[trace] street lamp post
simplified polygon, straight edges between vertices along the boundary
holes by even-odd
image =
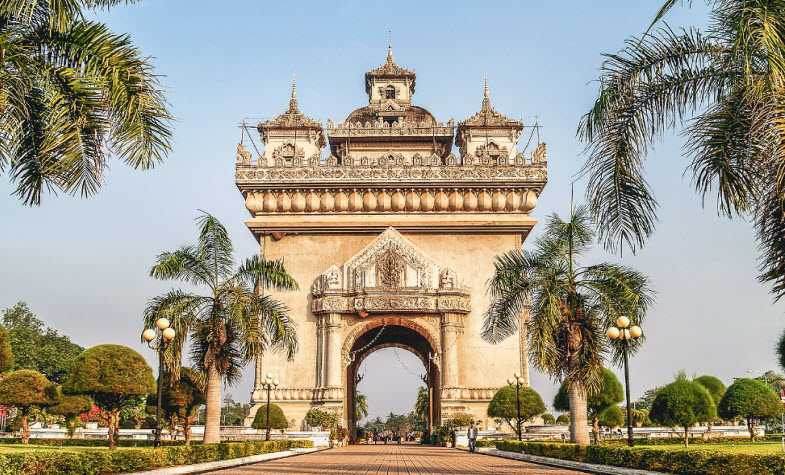
[[[164,352],[166,347],[174,338],[176,333],[174,329],[170,327],[170,323],[168,319],[161,317],[155,323],[156,329],[151,328],[145,329],[142,335],[149,347],[157,351],[159,362],[159,366],[157,378],[157,395],[156,418],[156,425],[154,443],[155,448],[161,445],[162,426],[161,419],[162,393],[162,378],[164,370]]]
[[[270,439],[271,426],[270,415],[270,393],[272,389],[276,388],[279,384],[278,380],[268,373],[262,385],[263,389],[266,389],[266,398],[267,402],[266,407],[266,433],[265,440],[269,441]]]
[[[628,362],[628,350],[631,341],[642,337],[642,330],[640,326],[636,325],[631,326],[631,322],[628,317],[622,316],[615,320],[615,325],[608,328],[606,334],[611,341],[618,341],[622,348],[624,368],[626,400],[627,426],[627,443],[631,448],[634,444],[633,437],[632,414],[630,396],[629,367]]]
[[[521,413],[520,400],[520,389],[522,384],[520,375],[515,372],[514,377],[515,381],[509,380],[507,382],[511,387],[515,383],[516,393],[516,421],[518,440],[522,441]]]

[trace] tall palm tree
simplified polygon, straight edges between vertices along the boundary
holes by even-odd
[[[135,169],[149,169],[164,158],[170,149],[170,117],[159,82],[149,62],[126,34],[114,34],[105,24],[87,19],[87,13],[135,0],[5,0],[0,3],[0,174],[6,170],[16,187],[14,194],[26,205],[40,205],[43,192],[63,191],[84,196],[95,194],[103,182],[108,156],[113,154]]]
[[[686,138],[684,153],[690,160],[687,167],[693,178],[693,186],[704,199],[716,197],[718,213],[725,216],[751,218],[761,251],[759,280],[770,283],[777,300],[785,294],[785,3],[781,0],[706,0],[711,10],[707,29],[689,28],[675,31],[666,25],[654,28],[675,4],[688,2],[667,0],[656,16],[649,30],[640,37],[630,39],[619,53],[606,55],[601,70],[599,94],[592,108],[581,120],[578,133],[587,144],[588,158],[583,172],[588,176],[587,196],[599,226],[600,236],[606,248],[616,250],[625,247],[634,251],[641,247],[654,230],[657,213],[657,203],[644,176],[644,161],[653,142],[667,130],[682,129]]]
[[[355,394],[355,420],[359,421],[368,416],[368,404],[367,395],[357,392]]]
[[[531,362],[537,369],[568,386],[571,440],[582,445],[588,444],[587,415],[587,395],[598,391],[602,380],[603,360],[609,355],[617,364],[622,356],[616,347],[609,344],[603,331],[620,316],[626,316],[638,324],[643,318],[654,297],[645,276],[627,267],[609,263],[581,266],[580,259],[590,248],[594,235],[591,221],[585,206],[572,211],[566,222],[554,214],[548,218],[543,235],[536,242],[533,251],[513,250],[498,257],[495,263],[495,271],[488,286],[493,301],[486,313],[482,335],[487,341],[497,343],[518,331],[518,316],[530,305],[530,316],[527,326]]]
[[[190,339],[190,354],[194,367],[206,375],[206,417],[204,443],[219,442],[222,382],[231,385],[237,382],[245,365],[257,356],[269,349],[283,349],[291,359],[297,347],[296,331],[283,304],[267,295],[262,294],[259,289],[293,290],[297,288],[296,282],[286,271],[281,261],[268,261],[258,256],[246,259],[239,267],[235,267],[232,243],[225,228],[215,217],[203,212],[197,219],[199,236],[197,244],[184,246],[174,251],[161,253],[150,271],[152,277],[163,280],[174,280],[203,288],[207,291],[204,295],[182,290],[173,290],[150,300],[144,314],[145,326],[150,328],[159,317],[168,317],[177,335],[165,354],[166,365],[176,381],[179,372],[181,357],[186,341]]]

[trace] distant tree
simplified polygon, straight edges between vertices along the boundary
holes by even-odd
[[[418,419],[421,423],[424,431],[426,429],[429,415],[429,389],[421,385],[418,389],[417,395],[415,403],[414,412]]]
[[[55,330],[47,327],[35,315],[24,302],[20,302],[13,306],[4,310],[2,316],[2,323],[7,330],[10,344],[14,359],[13,369],[33,369],[40,372],[56,383],[62,383],[66,378],[70,367],[73,361],[84,349],[75,344],[66,336],[60,334]]]
[[[49,381],[44,375],[34,370],[23,369],[5,373],[0,376],[0,405],[13,406],[20,412],[21,430],[21,437],[24,444],[28,444],[30,433],[28,417],[32,408],[44,408],[56,404],[58,395],[56,386]]]
[[[744,378],[739,378],[727,389],[718,406],[720,416],[726,419],[740,417],[746,420],[750,436],[754,441],[756,420],[780,415],[782,411],[782,404],[776,393],[767,385],[761,381]]]
[[[555,424],[556,419],[553,415],[549,413],[546,413],[541,416],[545,425],[551,425]]]
[[[155,391],[155,384],[151,369],[141,355],[128,347],[117,345],[99,345],[84,351],[77,357],[67,380],[63,385],[63,392],[67,394],[80,394],[90,396],[99,407],[107,411],[109,420],[109,445],[111,449],[116,447],[120,418],[120,412],[125,404]]]
[[[281,407],[272,403],[270,405],[270,429],[286,429],[288,426],[288,422]],[[259,407],[252,423],[252,427],[256,429],[267,429],[267,406],[266,404]]]
[[[365,430],[375,434],[379,434],[385,430],[384,422],[379,416],[375,419],[367,422],[364,426]]]
[[[725,392],[726,388],[720,379],[710,375],[704,375],[694,379],[694,381],[700,384],[706,388],[710,394],[716,406],[718,405]],[[711,432],[712,423],[720,419],[715,419],[707,422],[707,430]]]
[[[489,404],[487,410],[487,416],[495,418],[499,418],[507,422],[516,434],[518,434],[517,413],[518,408],[516,400],[516,388],[511,385],[506,385],[497,390]],[[545,405],[540,396],[535,390],[529,387],[521,387],[519,394],[521,424],[530,420],[546,411]]]
[[[79,416],[91,410],[93,403],[89,397],[80,395],[62,395],[57,404],[46,410],[52,414],[60,415],[64,417],[69,438],[72,438],[80,422]]]
[[[247,403],[236,402],[230,397],[226,397],[224,400],[224,404],[221,409],[221,417],[222,425],[229,426],[238,426],[243,425],[246,418],[250,413],[251,406]]]
[[[556,424],[563,425],[568,425],[570,422],[570,418],[569,413],[563,413],[558,416],[555,420]]]
[[[649,416],[654,422],[671,427],[682,427],[684,431],[684,437],[685,447],[689,442],[689,427],[699,422],[706,422],[716,417],[716,407],[708,391],[700,384],[690,380],[683,373],[677,376],[676,380],[658,391],[652,406]]]
[[[179,373],[179,380],[173,382],[171,373],[165,373],[165,382],[162,393],[162,408],[167,418],[173,421],[173,425],[178,423],[182,426],[186,445],[190,445],[191,435],[191,426],[198,416],[198,410],[205,402],[205,388],[204,375],[190,368],[182,367]],[[148,405],[152,399],[148,395]]]
[[[368,416],[368,405],[367,396],[359,392],[355,392],[355,420],[359,421]]]
[[[400,436],[404,434],[410,430],[409,421],[407,417],[403,415],[395,414],[391,412],[388,416],[385,422],[385,430],[389,431],[396,435]]]
[[[633,425],[636,427],[641,427],[648,426],[652,423],[649,418],[649,410],[645,409],[632,409],[632,413]],[[624,415],[625,423],[626,426],[626,413],[622,415]]]
[[[14,358],[10,342],[10,338],[8,332],[4,327],[0,326],[0,373],[7,371],[13,368],[14,364]]]
[[[615,405],[606,408],[598,414],[598,421],[601,427],[613,428],[622,426],[625,421],[625,417],[624,413],[620,407]]]
[[[449,420],[451,425],[456,428],[462,428],[471,426],[475,418],[470,414],[464,413],[462,412],[452,415]]]
[[[622,386],[615,374],[607,368],[603,368],[600,387],[598,387],[596,391],[589,394],[587,400],[587,411],[588,417],[592,424],[592,430],[595,440],[599,441],[601,437],[599,414],[611,406],[615,406],[624,400],[624,391]],[[569,411],[569,405],[568,390],[566,384],[562,384],[559,389],[554,399],[554,408],[560,411]]]
[[[643,409],[650,410],[657,393],[663,387],[658,386],[648,389],[644,392],[642,396],[638,400],[634,402],[634,406],[639,409]]]

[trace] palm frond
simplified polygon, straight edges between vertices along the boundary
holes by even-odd
[[[193,284],[209,286],[214,285],[216,278],[212,275],[211,270],[208,265],[195,247],[191,246],[184,246],[177,250],[172,252],[163,252],[156,257],[156,262],[150,270],[149,275],[154,278],[161,280],[177,280]]]
[[[257,255],[255,255],[246,259],[242,264],[238,270],[236,276],[247,285],[253,288],[261,287],[263,289],[288,290],[298,290],[298,285],[295,279],[287,272],[282,259],[269,261]]]
[[[199,216],[195,219],[199,229],[199,236],[198,243],[196,247],[196,254],[199,260],[205,263],[206,267],[210,270],[211,276],[214,280],[214,285],[217,285],[219,279],[224,279],[233,275],[233,245],[226,229],[219,220],[207,212],[201,211]]]
[[[540,267],[540,263],[533,254],[518,250],[514,250],[497,257],[494,265],[495,271],[488,285],[489,291],[493,301],[485,314],[481,336],[488,342],[497,343],[515,333],[518,329],[518,319],[530,300],[530,295],[536,285],[536,274]]]

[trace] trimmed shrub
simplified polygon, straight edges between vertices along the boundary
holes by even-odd
[[[609,428],[614,428],[622,426],[625,422],[625,416],[622,410],[619,406],[614,405],[607,408],[598,414],[598,421],[601,426]]]
[[[517,424],[515,423],[517,416],[516,388],[511,385],[507,385],[499,389],[494,395],[488,406],[487,411],[488,416],[505,420],[512,429],[517,433]],[[545,412],[546,408],[539,394],[533,389],[529,387],[521,387],[518,394],[520,405],[521,424]]]
[[[549,413],[546,413],[541,416],[545,425],[551,425],[555,424],[556,420],[556,419],[553,415]]]
[[[676,380],[660,390],[654,400],[649,416],[654,422],[670,427],[682,427],[684,431],[684,441],[685,445],[689,443],[688,431],[691,426],[699,422],[707,422],[713,420],[717,415],[716,407],[708,390],[700,384],[690,380],[681,373]]]
[[[276,404],[270,403],[270,429],[286,429],[288,426],[288,422],[281,407]],[[252,427],[256,429],[267,429],[267,405],[265,404],[258,408],[252,424]]]
[[[217,461],[287,450],[298,447],[312,447],[311,441],[301,440],[277,440],[275,441],[254,441],[185,446],[185,445],[158,448],[101,450],[83,450],[70,452],[59,450],[17,451],[6,453],[0,453],[0,475],[23,473],[29,475],[41,475],[53,473],[70,474],[124,473],[162,467]]]
[[[720,416],[727,419],[739,417],[745,418],[752,440],[755,436],[755,423],[757,419],[779,416],[782,412],[782,407],[779,397],[767,384],[759,380],[740,378],[735,381],[726,391],[718,406]]]
[[[43,408],[56,404],[58,395],[56,386],[49,381],[46,376],[34,370],[26,369],[21,369],[3,374],[0,378],[0,404],[19,408],[21,419],[21,435],[23,443],[27,444],[30,434],[28,417],[32,408]]]

